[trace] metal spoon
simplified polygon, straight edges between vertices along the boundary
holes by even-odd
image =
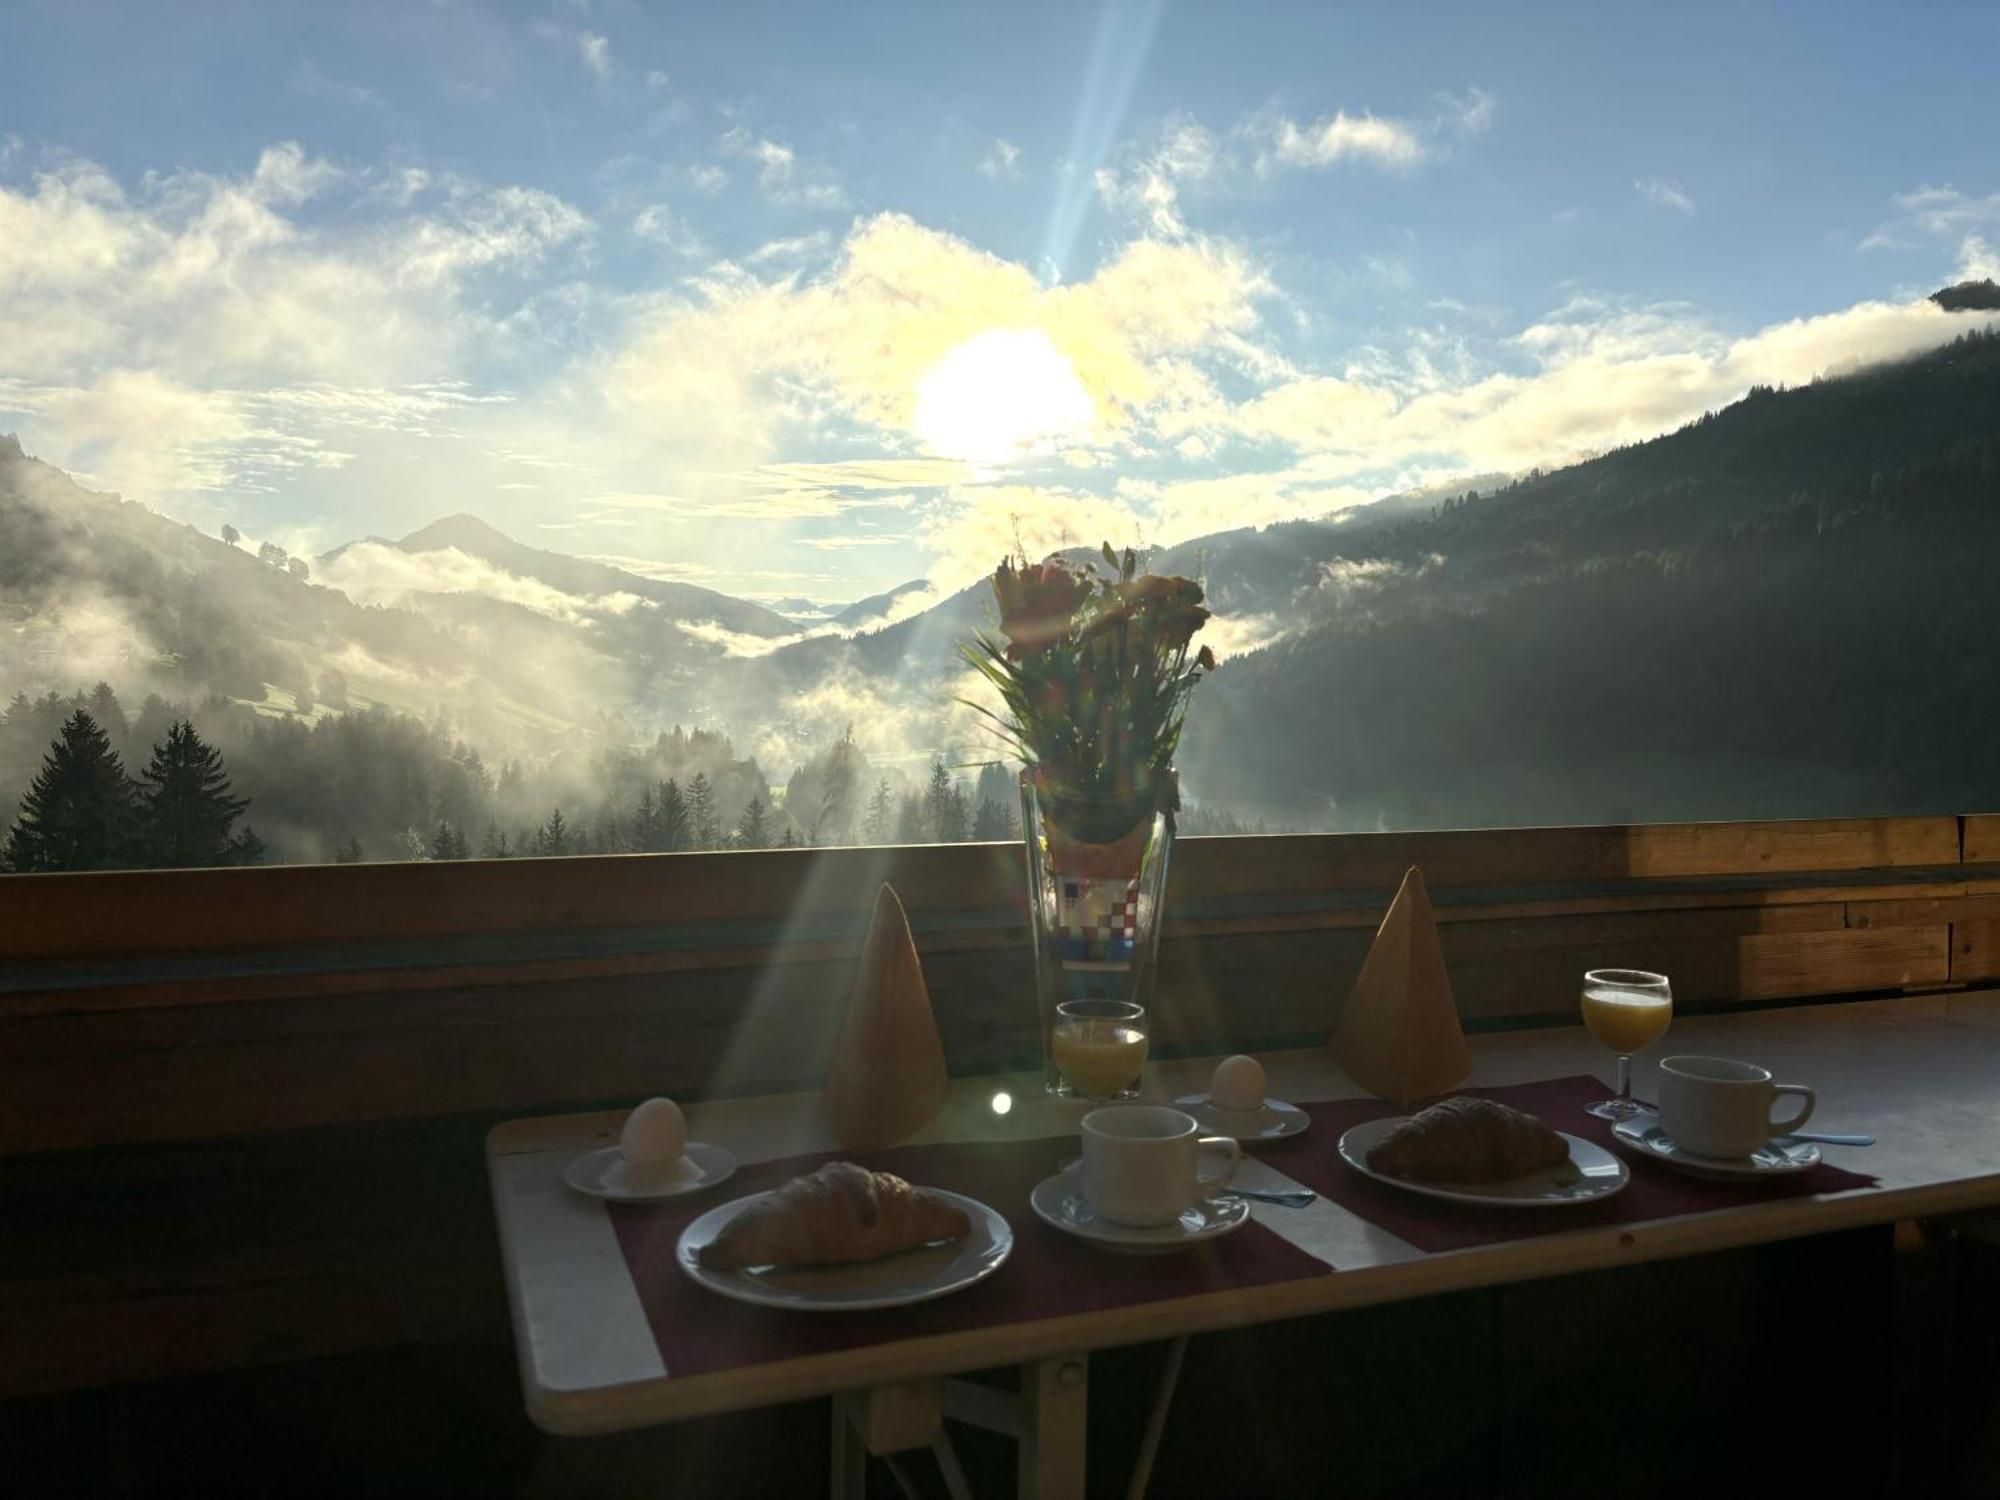
[[[1806,1142],[1859,1148],[1873,1146],[1877,1139],[1871,1135],[1834,1133],[1814,1131],[1792,1131],[1773,1139],[1779,1142]],[[1644,1108],[1651,1112],[1658,1114],[1657,1105],[1645,1100],[1635,1100]]]
[[[1308,1206],[1319,1195],[1309,1190],[1256,1190],[1231,1186],[1219,1191],[1217,1196],[1251,1199],[1296,1208]]]

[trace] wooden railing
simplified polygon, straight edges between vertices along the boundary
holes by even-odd
[[[505,1346],[505,1313],[479,1156],[483,1129],[505,1116],[677,1096],[814,1087],[845,1000],[876,884],[894,882],[909,907],[953,1070],[967,1073],[1031,1061],[1036,1041],[1018,846],[937,847],[0,878],[0,1309],[0,1396],[221,1368],[448,1337]],[[1475,1028],[1571,1018],[1581,971],[1603,963],[1664,967],[1687,1008],[1962,985],[2000,978],[2000,817],[1941,818],[1186,840],[1175,851],[1154,1032],[1168,1049],[1254,1047],[1325,1036],[1397,881],[1413,862],[1429,877],[1459,1005]]]
[[[1018,846],[949,846],[0,878],[0,1154],[229,1135],[309,1125],[583,1105],[664,1090],[693,1095],[812,1087],[841,1008],[876,885],[893,882],[909,907],[955,1072],[1025,1064],[1036,1048]],[[1697,1007],[1956,985],[2000,976],[2000,817],[1945,817],[1184,840],[1175,851],[1154,1030],[1162,1048],[1205,1049],[1312,1037],[1328,1030],[1394,885],[1411,863],[1427,872],[1462,1013],[1473,1026],[1529,1023],[1573,1015],[1577,976],[1596,964],[1644,964],[1671,972],[1682,1005]]]

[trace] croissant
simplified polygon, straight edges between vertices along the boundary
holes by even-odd
[[[1456,1096],[1431,1105],[1400,1124],[1366,1153],[1368,1166],[1384,1174],[1422,1182],[1483,1183],[1502,1181],[1563,1163],[1568,1157],[1568,1143],[1536,1117],[1490,1099]]]
[[[817,1265],[859,1262],[938,1241],[955,1240],[970,1232],[970,1219],[964,1212],[892,1174],[870,1171],[850,1162],[833,1162],[791,1181],[750,1204],[696,1253],[700,1264],[714,1270],[734,1270],[763,1265]]]

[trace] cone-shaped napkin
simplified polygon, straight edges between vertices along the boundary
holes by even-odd
[[[903,905],[893,888],[885,883],[880,888],[845,1021],[836,1043],[824,1093],[825,1110],[839,1144],[848,1150],[865,1151],[891,1146],[927,1124],[942,1107],[949,1087],[945,1060],[920,963]]]
[[[1471,1061],[1445,969],[1438,932],[1421,870],[1411,867],[1377,933],[1333,1034],[1332,1050],[1347,1075],[1377,1095],[1401,1105],[1450,1089],[1469,1073]]]

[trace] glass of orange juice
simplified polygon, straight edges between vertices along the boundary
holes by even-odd
[[[1636,970],[1604,969],[1586,972],[1582,992],[1582,1019],[1594,1038],[1618,1055],[1617,1096],[1586,1107],[1589,1114],[1608,1120],[1627,1119],[1648,1110],[1630,1097],[1630,1057],[1657,1042],[1666,1033],[1672,1017],[1671,985],[1665,975]]]
[[[1052,1050],[1058,1072],[1069,1093],[1099,1102],[1135,1098],[1148,1053],[1145,1007],[1133,1003],[1102,999],[1078,999],[1059,1003],[1052,1035]]]

